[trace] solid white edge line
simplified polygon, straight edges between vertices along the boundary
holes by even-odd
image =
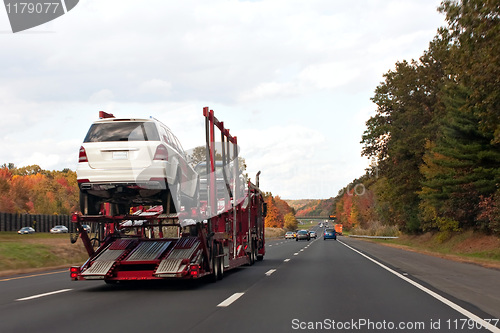
[[[272,274],[276,271],[276,269],[272,269],[265,273],[266,276],[270,276]]]
[[[239,298],[245,293],[244,292],[240,293],[236,293],[231,296],[216,306],[219,307],[226,307],[233,303],[235,301]]]
[[[482,319],[476,315],[445,298],[429,289],[406,277],[377,261],[364,254],[341,241],[338,241],[343,245],[354,251],[378,265],[393,274],[421,290],[445,304],[460,313],[473,320],[477,323],[481,325],[485,328],[492,332],[500,333],[500,329]]]
[[[18,299],[15,301],[22,301],[34,299],[42,297],[51,295],[65,292],[73,290],[71,289],[63,289],[61,290],[55,291],[42,294],[31,296],[23,298]]]

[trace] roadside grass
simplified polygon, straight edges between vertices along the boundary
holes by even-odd
[[[449,232],[443,233],[435,232],[433,233],[429,232],[422,235],[400,235],[398,239],[376,239],[370,240],[380,243],[422,252],[480,264],[487,266],[500,267],[500,237],[494,236],[472,231],[465,231],[463,232]]]
[[[319,223],[316,221],[307,221],[301,220],[302,223],[299,223],[297,228],[299,229],[297,230],[308,230],[314,226],[315,226]]]
[[[60,234],[38,233],[26,235],[19,235],[14,232],[0,232],[0,273],[7,272],[28,271],[32,269],[57,267],[74,265],[83,263],[88,257],[81,240],[71,245],[68,234]]]
[[[397,226],[394,226],[382,225],[379,223],[373,223],[370,227],[370,228],[365,229],[357,228],[353,228],[349,233],[353,235],[374,236],[398,237],[401,235],[401,234]]]
[[[266,239],[279,238],[283,238],[286,231],[282,228],[276,228],[266,227],[265,230],[265,237]]]

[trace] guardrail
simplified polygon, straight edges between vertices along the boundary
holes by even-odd
[[[71,215],[53,215],[31,214],[0,213],[0,231],[17,231],[23,227],[33,227],[38,232],[49,232],[51,228],[57,225],[64,225],[68,228],[70,232],[75,232],[75,227],[73,223],[71,223]]]

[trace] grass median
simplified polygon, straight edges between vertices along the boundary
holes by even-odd
[[[385,245],[428,254],[458,261],[473,263],[488,267],[500,269],[500,237],[494,236],[472,231],[466,231],[462,232],[434,232],[430,232],[420,235],[401,235],[396,239],[370,239],[369,241],[380,243]]]
[[[58,234],[40,233],[20,235],[14,232],[0,232],[0,275],[7,275],[31,272],[42,269],[58,268],[81,264],[89,257],[87,253],[80,239],[74,244],[70,244],[69,234]]]

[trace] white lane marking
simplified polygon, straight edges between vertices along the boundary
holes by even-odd
[[[266,276],[270,276],[272,274],[276,271],[276,269],[272,269],[265,273]]]
[[[303,252],[304,250],[305,249],[301,249],[300,252]]]
[[[285,259],[284,262],[287,262],[291,260],[288,258],[289,259]]]
[[[295,257],[296,256],[300,253],[296,252],[298,253],[294,253]]]
[[[397,272],[377,261],[364,254],[341,241],[338,241],[343,245],[354,251],[378,265],[393,274],[416,287],[460,313],[479,324],[490,331],[500,333],[500,329],[489,323],[479,317],[456,304],[436,293],[401,274]]]
[[[61,290],[55,291],[42,294],[31,296],[23,298],[18,299],[15,301],[22,301],[34,299],[42,297],[51,295],[65,292],[73,290],[71,289],[63,289]]]
[[[234,294],[216,306],[219,307],[226,307],[233,303],[234,302],[243,295],[245,294],[243,293],[236,293]]]
[[[269,245],[269,247],[272,247],[274,245]]]

